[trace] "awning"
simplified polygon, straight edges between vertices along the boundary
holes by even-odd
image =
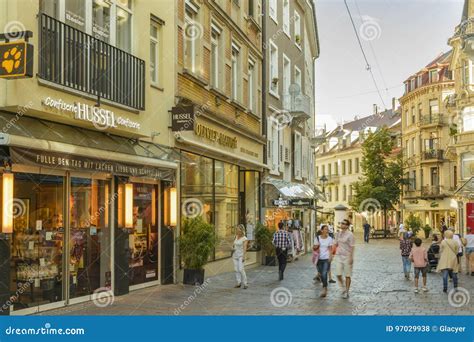
[[[57,167],[80,171],[97,171],[102,170],[116,174],[139,176],[150,176],[154,178],[173,179],[181,155],[169,147],[148,142],[131,139],[103,132],[95,131],[39,119],[11,114],[6,112],[0,112],[0,146],[4,146],[2,150],[3,155],[10,158],[12,162],[36,165]]]
[[[462,185],[455,193],[455,195],[472,198],[474,195],[474,177],[472,177]]]
[[[313,185],[306,183],[307,184],[284,181],[285,180],[277,179],[271,177],[267,177],[264,181],[265,184],[270,184],[274,186],[280,193],[284,198],[291,199],[312,199],[325,200],[322,192]]]

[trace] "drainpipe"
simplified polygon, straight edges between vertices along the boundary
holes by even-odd
[[[267,30],[266,25],[266,5],[267,1],[262,1],[262,53],[263,57],[262,62],[262,116],[262,134],[266,140],[267,134],[267,123],[266,119],[267,101],[267,90],[268,92],[267,83],[267,66],[266,33]],[[260,177],[260,193],[259,200],[260,216],[260,220],[262,223],[265,221],[264,200],[265,193],[264,188],[263,181],[266,171],[264,169]],[[267,149],[268,147],[265,141],[263,152],[263,163],[267,165]]]

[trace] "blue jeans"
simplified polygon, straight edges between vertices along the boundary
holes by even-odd
[[[411,262],[408,256],[402,256],[403,268],[405,275],[409,274],[411,269]]]
[[[442,270],[443,284],[443,289],[446,290],[447,290],[448,286],[448,274],[451,278],[452,276],[454,288],[457,288],[458,286],[458,280],[457,273],[454,273],[452,269],[444,269]]]
[[[364,242],[367,242],[368,244],[370,235],[370,230],[364,230]]]
[[[321,260],[318,260],[317,267],[318,271],[321,276],[322,284],[323,284],[323,288],[327,288],[328,284],[328,276],[329,268],[330,264],[328,259],[323,260],[319,259]]]

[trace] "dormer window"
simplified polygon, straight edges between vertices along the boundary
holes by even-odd
[[[416,80],[414,77],[411,81],[411,86],[410,86],[413,91],[416,87]]]
[[[417,79],[417,83],[418,87],[421,87],[422,85],[422,75],[418,75]]]
[[[438,70],[436,69],[432,70],[430,70],[429,73],[429,82],[431,83],[438,82]]]

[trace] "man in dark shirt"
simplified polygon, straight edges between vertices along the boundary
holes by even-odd
[[[363,226],[364,232],[364,241],[367,243],[369,243],[370,229],[370,224],[369,226],[368,222],[365,222]]]
[[[274,233],[273,240],[273,244],[276,249],[276,255],[278,260],[279,268],[279,280],[283,280],[283,277],[287,262],[288,248],[290,247],[291,241],[289,234],[286,230],[284,226],[283,222],[279,222],[278,227],[279,230]]]

